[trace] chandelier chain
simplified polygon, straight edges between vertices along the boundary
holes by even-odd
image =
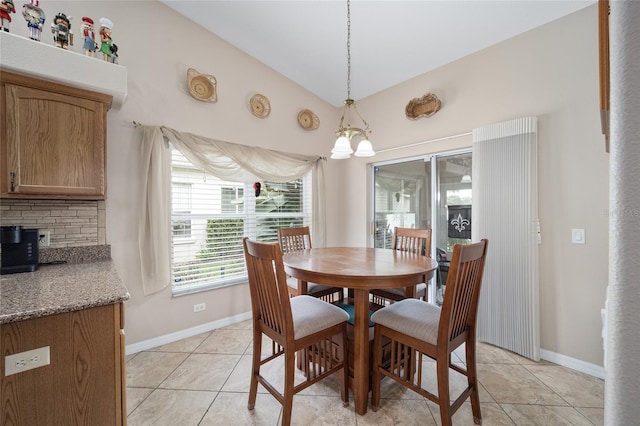
[[[350,0],[347,0],[347,99],[351,99],[350,93],[351,75],[351,45],[350,41],[351,35],[351,29],[350,6]]]

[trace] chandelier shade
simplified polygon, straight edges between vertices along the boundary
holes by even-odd
[[[370,157],[375,155],[371,142],[367,139],[362,139],[364,140],[361,140],[354,155],[358,157]]]
[[[350,140],[345,136],[340,136],[336,141],[335,145],[331,152],[332,154],[331,158],[336,159],[342,159],[349,158],[353,151],[350,145]]]

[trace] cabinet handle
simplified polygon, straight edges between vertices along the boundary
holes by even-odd
[[[10,190],[11,192],[15,192],[15,173],[16,172],[12,171],[10,173]]]

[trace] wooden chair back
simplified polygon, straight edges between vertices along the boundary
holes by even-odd
[[[392,249],[395,250],[419,254],[430,257],[431,239],[431,229],[407,228],[395,227],[392,243]],[[404,299],[408,297],[423,298],[427,301],[426,287],[422,286],[423,288],[419,290],[417,285],[405,287],[400,293],[397,289],[379,289],[371,290],[372,298],[373,303],[384,306],[388,303],[393,303]]]
[[[431,243],[431,229],[406,228],[394,227],[394,236],[392,244],[392,249],[402,251],[404,251],[421,254],[427,257],[430,257]]]
[[[293,340],[293,324],[289,294],[280,245],[276,243],[271,244],[259,243],[252,241],[245,237],[243,242],[248,275],[254,325],[258,323],[263,331],[283,347],[286,343],[287,335]]]
[[[484,239],[477,243],[466,245],[455,244],[447,279],[447,285],[442,306],[438,334],[438,345],[449,346],[449,342],[453,342],[455,346],[467,338],[467,332],[475,335],[478,304],[484,266],[487,250],[488,240]]]
[[[312,248],[311,243],[310,230],[308,226],[300,227],[278,228],[278,240],[281,246],[282,251],[284,254],[296,251]]]
[[[287,254],[295,251],[299,251],[312,248],[309,226],[300,227],[278,228],[278,241],[281,247],[283,254]],[[322,286],[312,283],[308,283],[309,287],[307,293],[330,303],[342,301],[344,295],[344,290],[340,287]],[[292,283],[298,281],[293,279],[289,286],[289,292],[291,297],[299,295],[298,285]]]

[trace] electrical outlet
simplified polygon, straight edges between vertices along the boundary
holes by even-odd
[[[204,311],[206,308],[206,303],[199,303],[201,304],[197,304],[193,305],[193,311],[196,312]]]
[[[46,247],[50,246],[50,231],[48,230],[40,230],[38,234],[38,243],[39,247]]]
[[[5,376],[23,372],[50,364],[50,346],[40,348],[5,356]]]

